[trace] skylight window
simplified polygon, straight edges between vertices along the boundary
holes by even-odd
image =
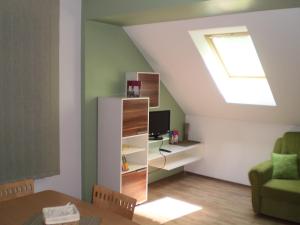
[[[236,27],[205,30],[198,30],[189,32],[208,69],[220,92],[227,103],[260,105],[273,106],[277,106],[272,94],[272,93],[251,37],[246,27]]]
[[[241,33],[235,33],[216,35],[208,35],[206,36],[210,44],[214,49],[230,77],[265,77],[265,75],[254,45],[250,35],[246,32]]]

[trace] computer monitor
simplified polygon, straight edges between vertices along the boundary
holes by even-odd
[[[156,140],[162,139],[161,135],[167,134],[169,132],[170,128],[170,110],[165,110],[163,111],[155,111],[149,112],[149,139]]]

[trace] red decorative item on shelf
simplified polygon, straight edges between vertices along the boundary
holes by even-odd
[[[140,97],[141,83],[141,81],[133,80],[128,80],[127,83],[127,97]]]

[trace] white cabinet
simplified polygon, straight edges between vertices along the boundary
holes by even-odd
[[[129,98],[107,97],[99,97],[98,102],[98,183],[114,190],[128,195],[137,199],[139,203],[147,200],[148,162],[148,125],[149,103],[149,98]],[[122,154],[126,157],[130,169],[126,171],[122,171]]]

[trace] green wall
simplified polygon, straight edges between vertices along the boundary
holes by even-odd
[[[83,120],[83,131],[82,174],[83,183],[82,189],[83,193],[82,197],[86,200],[90,199],[92,187],[97,181],[97,96],[123,96],[124,90],[125,72],[134,71],[152,71],[152,69],[121,27],[93,21],[87,21],[85,24],[85,67],[84,90],[85,92],[83,110],[84,115]],[[181,109],[177,104],[163,84],[161,84],[161,90],[160,107],[154,110],[171,109],[171,128],[177,128],[182,131],[182,126],[184,122],[185,115]],[[167,174],[156,173],[151,175],[151,180],[157,180],[162,176],[166,176]]]

